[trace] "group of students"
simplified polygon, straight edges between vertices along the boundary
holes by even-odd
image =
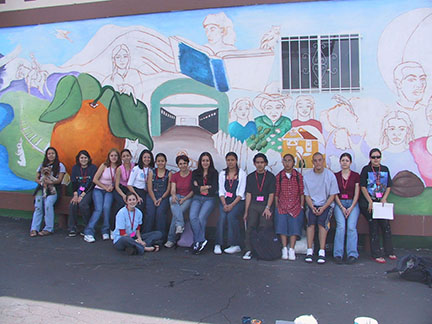
[[[106,161],[97,168],[92,162],[89,152],[83,150],[78,153],[71,174],[73,192],[68,221],[69,236],[77,236],[77,212],[82,215],[85,227],[82,233],[85,242],[95,243],[95,227],[103,214],[103,223],[101,230],[103,240],[112,239],[116,249],[125,251],[129,254],[138,254],[159,250],[162,242],[166,248],[174,247],[185,229],[185,215],[188,211],[193,237],[192,251],[197,255],[207,246],[206,231],[207,219],[219,204],[219,217],[216,230],[215,254],[242,252],[241,223],[245,225],[244,249],[243,260],[249,260],[253,257],[250,235],[261,227],[270,227],[279,235],[282,246],[282,259],[295,260],[295,243],[301,238],[304,222],[306,218],[307,250],[305,262],[326,263],[325,247],[330,218],[334,214],[337,222],[333,255],[336,263],[343,263],[345,234],[346,238],[346,263],[353,264],[358,258],[356,225],[361,210],[369,223],[372,257],[376,262],[385,263],[385,256],[396,260],[392,245],[390,223],[386,220],[372,218],[374,202],[386,203],[392,184],[388,168],[380,163],[381,151],[375,147],[369,152],[370,162],[359,174],[351,170],[352,158],[349,153],[343,153],[340,158],[341,171],[335,174],[326,168],[323,155],[318,152],[313,155],[313,168],[303,175],[294,168],[295,160],[291,154],[284,155],[282,159],[283,169],[276,176],[266,169],[268,162],[266,155],[260,152],[254,156],[253,161],[256,170],[248,175],[238,165],[238,157],[233,151],[226,154],[226,168],[218,173],[210,153],[204,151],[199,157],[197,169],[190,171],[189,158],[185,155],[176,156],[176,161],[179,171],[174,173],[166,168],[167,156],[160,152],[154,157],[150,150],[142,150],[136,166],[132,161],[132,154],[127,148],[119,152],[114,148],[109,151]],[[31,237],[52,235],[54,226],[54,205],[58,194],[44,189],[61,184],[66,171],[54,147],[46,149],[44,160],[37,171],[36,181],[39,185],[35,199],[35,208],[30,233]],[[313,243],[317,227],[319,242],[318,256],[314,256]],[[379,229],[383,234],[384,250],[380,248]],[[227,230],[227,246],[223,250],[225,226]],[[50,178],[43,177],[43,170],[50,170]],[[169,209],[172,215],[171,224],[167,225]],[[43,217],[46,226],[39,232]],[[95,208],[91,212],[92,202]]]

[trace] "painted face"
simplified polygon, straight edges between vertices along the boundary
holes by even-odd
[[[285,171],[289,172],[293,169],[294,165],[294,161],[291,156],[286,156],[286,157],[282,159],[282,163]]]
[[[148,153],[144,153],[142,157],[142,160],[144,167],[148,167],[150,165],[151,161],[151,155]]]
[[[299,101],[298,101],[296,106],[297,112],[300,118],[301,117],[305,118],[309,118],[311,117],[311,113],[313,108],[313,104],[308,100],[301,100]]]
[[[46,154],[48,161],[53,162],[55,160],[56,156],[56,152],[54,150],[50,149],[49,149]]]
[[[321,172],[324,168],[324,161],[323,156],[319,155],[316,155],[313,159],[313,164],[315,173],[316,172]]]
[[[134,208],[137,204],[137,199],[135,195],[129,195],[127,198],[126,202],[128,207],[130,208]]]
[[[264,159],[265,158],[259,157],[258,157],[254,163],[255,166],[257,171],[260,173],[262,173],[264,171],[267,164]]]
[[[81,166],[84,167],[86,167],[88,164],[89,159],[86,155],[82,154],[79,157],[79,161]]]
[[[130,58],[128,53],[123,49],[121,49],[114,57],[115,64],[118,68],[123,69],[127,68],[129,61]]]
[[[263,108],[263,111],[266,116],[274,123],[279,120],[282,115],[283,112],[285,107],[284,106],[281,102],[275,101],[268,101]]]
[[[210,24],[205,26],[205,32],[208,39],[208,41],[210,44],[214,44],[222,41],[223,34],[223,30],[222,28],[218,26],[213,24]]]
[[[416,67],[408,67],[403,69],[404,76],[403,80],[399,82],[398,86],[400,89],[404,98],[410,102],[417,102],[422,101],[425,90],[427,84],[426,79],[426,75],[422,68]]]
[[[370,159],[372,166],[378,167],[380,165],[381,157],[381,153],[379,152],[373,152],[370,157]]]
[[[164,169],[166,166],[166,162],[167,162],[163,156],[159,156],[156,160],[156,164],[159,169]]]
[[[340,163],[341,169],[349,169],[351,164],[351,163],[350,159],[346,156],[344,156],[340,159]]]
[[[117,153],[117,152],[114,151],[109,154],[109,159],[111,163],[117,163],[119,157]]]
[[[237,107],[235,111],[236,114],[239,119],[246,119],[248,118],[250,114],[251,108],[247,103],[240,103]]]
[[[237,163],[237,161],[235,157],[233,156],[229,156],[226,158],[226,162],[228,169],[232,169],[236,167]]]
[[[388,123],[386,130],[385,130],[389,140],[391,144],[396,145],[398,145],[404,142],[405,142],[406,136],[407,136],[408,128],[404,120],[395,118],[389,120]]]
[[[210,158],[207,156],[203,156],[201,160],[201,165],[203,169],[208,169],[210,165]]]
[[[131,158],[131,154],[128,154],[130,153],[126,151],[122,153],[121,158],[123,163],[130,163],[132,156]]]
[[[184,171],[183,172],[187,170],[188,168],[188,164],[187,162],[183,160],[179,160],[178,164],[176,165],[179,167],[180,171]]]

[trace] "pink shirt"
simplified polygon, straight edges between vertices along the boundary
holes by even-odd
[[[127,186],[127,183],[129,179],[131,172],[134,166],[134,163],[131,162],[130,165],[130,170],[128,171],[126,171],[125,167],[123,164],[119,167],[120,169],[120,184],[124,185],[122,186]]]
[[[106,186],[113,185],[115,181],[115,169],[110,167],[106,167],[101,176],[99,179],[99,182]],[[95,188],[99,189],[104,190],[104,189],[96,185]]]
[[[179,172],[172,174],[171,181],[171,183],[175,183],[176,185],[176,193],[185,196],[191,192],[192,190],[192,183],[191,185],[192,178],[192,172],[189,172],[188,176],[184,177],[181,176]]]

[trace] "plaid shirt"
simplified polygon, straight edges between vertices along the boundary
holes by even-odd
[[[283,170],[277,175],[276,180],[276,192],[275,194],[278,199],[278,210],[279,214],[289,214],[294,217],[298,216],[302,208],[301,203],[301,196],[304,195],[304,191],[303,176],[297,170],[293,169],[290,180],[286,175],[285,171]]]

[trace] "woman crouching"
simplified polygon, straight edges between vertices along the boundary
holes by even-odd
[[[142,224],[142,213],[136,206],[138,202],[138,196],[134,193],[130,192],[126,194],[126,206],[120,209],[116,216],[116,226],[113,234],[114,238],[113,242],[116,249],[122,251],[126,251],[127,254],[132,255],[136,254],[141,255],[145,252],[156,252],[160,249],[158,245],[153,245],[154,242],[162,238],[162,233],[159,231],[155,231],[143,234],[140,233],[140,228]]]

